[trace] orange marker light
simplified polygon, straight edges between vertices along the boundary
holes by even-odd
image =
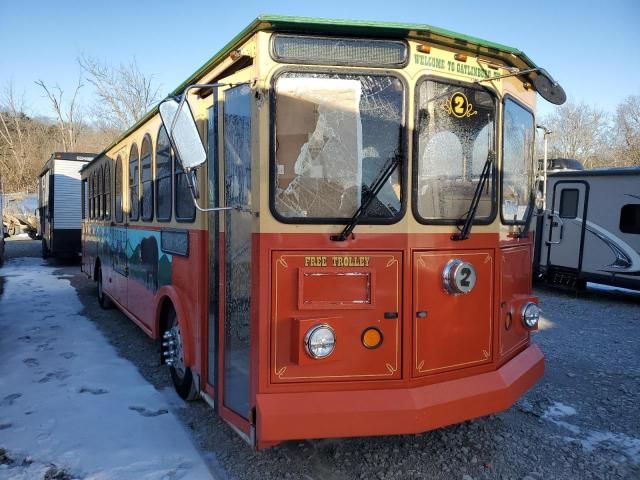
[[[460,53],[454,55],[454,59],[461,62],[466,62],[467,60],[467,55]]]
[[[430,53],[431,49],[432,48],[428,45],[417,45],[417,51],[421,53],[428,54]]]
[[[365,347],[369,349],[374,349],[378,347],[382,344],[383,338],[382,334],[380,330],[374,327],[369,328],[365,329],[362,335],[362,342]]]

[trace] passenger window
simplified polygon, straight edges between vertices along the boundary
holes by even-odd
[[[145,135],[141,148],[141,178],[142,184],[141,189],[142,199],[141,197],[142,220],[149,221],[153,220],[153,180],[151,160],[152,156],[152,152],[151,139],[149,135]]]
[[[82,180],[81,187],[81,218],[86,220],[87,216],[87,197],[88,193],[87,186],[87,180],[86,178]]]
[[[100,167],[98,171],[96,199],[97,203],[97,216],[99,219],[103,218],[103,212],[102,197],[104,189],[104,180],[103,167]]]
[[[118,156],[116,161],[115,170],[115,216],[116,222],[121,223],[123,222],[122,193],[122,174],[123,176],[122,167],[122,161],[120,156]]]
[[[112,187],[110,169],[110,165],[111,164],[107,163],[105,167],[104,178],[104,184],[103,188],[104,194],[103,199],[104,217],[107,221],[111,219],[111,193]],[[109,158],[108,162],[111,161]]]
[[[156,154],[155,158],[156,164],[156,178],[155,185],[156,207],[156,217],[158,221],[170,221],[172,212],[172,158],[170,141],[164,126],[159,130],[156,142]]]
[[[636,234],[640,234],[640,204],[627,204],[622,207],[620,215],[620,231],[624,233]]]
[[[129,219],[133,221],[137,221],[139,217],[139,196],[138,192],[139,182],[139,159],[137,146],[134,144],[131,149],[129,159],[129,204],[130,208],[129,215]]]
[[[559,216],[562,218],[572,219],[577,217],[578,211],[579,191],[576,189],[563,189],[561,195],[559,211]]]
[[[91,173],[90,195],[90,218],[93,219],[95,218],[95,173]]]

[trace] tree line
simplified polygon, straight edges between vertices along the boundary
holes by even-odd
[[[630,95],[619,104],[614,112],[608,112],[582,102],[578,103],[570,101],[556,108],[555,112],[537,121],[553,132],[548,138],[548,150],[549,158],[572,158],[581,161],[586,168],[640,166],[640,95]],[[537,145],[538,157],[542,156],[541,134]]]
[[[23,95],[18,92],[12,83],[8,83],[0,89],[0,184],[5,193],[35,191],[38,173],[53,151],[99,153],[155,105],[159,99],[159,88],[154,84],[153,77],[143,74],[135,61],[117,66],[112,66],[95,58],[83,55],[77,59],[82,73],[73,91],[65,91],[56,84],[51,85],[42,80],[36,81],[50,107],[53,117],[38,116],[31,114]],[[93,87],[94,95],[90,106],[80,105],[80,96],[87,83]]]
[[[73,92],[66,92],[56,85],[51,85],[39,79],[35,82],[41,89],[53,112],[53,118],[31,115],[23,98],[10,82],[0,90],[0,178],[5,192],[35,191],[37,174],[53,151],[100,152],[155,105],[160,98],[159,89],[154,83],[153,77],[143,74],[135,61],[117,66],[112,66],[95,58],[83,55],[77,59],[82,73]],[[640,95],[630,95],[619,104],[614,112],[607,112],[585,103],[569,101],[538,122],[553,132],[549,137],[549,158],[574,158],[582,162],[585,168],[633,166],[640,166]],[[82,107],[78,101],[80,93],[87,84],[91,85],[95,93],[92,103],[87,107]],[[542,135],[538,135],[537,157],[542,158]]]

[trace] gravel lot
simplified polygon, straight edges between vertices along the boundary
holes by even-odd
[[[536,293],[541,297],[544,317],[535,339],[545,353],[547,370],[544,379],[512,408],[505,412],[471,422],[418,435],[332,440],[289,442],[263,452],[252,451],[202,400],[187,405],[176,399],[174,408],[201,448],[213,472],[223,479],[425,479],[575,479],[640,478],[640,349],[637,330],[640,325],[640,294],[591,289],[579,294],[539,288]],[[134,363],[146,379],[158,389],[171,388],[167,372],[159,364],[158,346],[117,310],[102,311],[95,300],[95,284],[81,274],[77,262],[58,263],[57,275],[70,279],[85,307],[83,314],[93,321],[123,357]],[[7,242],[6,258],[39,255],[41,243],[27,240]]]

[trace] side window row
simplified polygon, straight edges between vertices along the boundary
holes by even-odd
[[[173,201],[175,197],[175,218],[179,221],[193,221],[195,217],[195,209],[186,176],[178,162],[174,162],[174,157],[167,132],[163,125],[159,130],[156,141],[155,162],[155,180],[152,167],[153,150],[150,134],[145,135],[139,152],[136,143],[131,146],[128,162],[128,184],[130,202],[129,221],[153,221],[155,212],[155,221],[171,221]],[[114,174],[112,178],[109,163],[99,167],[82,182],[82,212],[83,218],[111,220],[111,203],[112,181],[114,185],[114,212],[115,222],[120,223],[124,222],[123,200],[123,159],[119,156],[115,160]]]

